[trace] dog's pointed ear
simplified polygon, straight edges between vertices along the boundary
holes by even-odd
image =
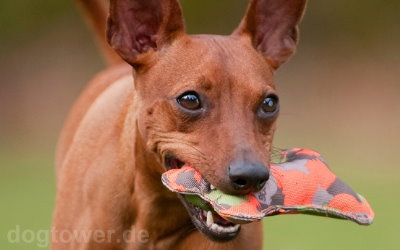
[[[246,14],[238,28],[235,30],[233,34],[248,38],[250,39],[254,48],[261,52],[271,66],[275,69],[288,60],[293,53],[295,52],[299,37],[298,30],[298,26],[302,18],[306,3],[306,0],[250,0],[250,2]]]
[[[110,0],[110,13],[107,26],[107,38],[110,45],[123,59],[136,68],[140,67],[145,64],[163,47],[169,44],[180,35],[185,33],[184,23],[181,8],[177,0]]]

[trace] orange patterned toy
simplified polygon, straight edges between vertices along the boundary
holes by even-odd
[[[282,214],[293,214],[300,213],[347,219],[351,220],[363,225],[368,225],[372,223],[374,217],[374,213],[367,201],[360,195],[354,192],[351,188],[332,173],[319,153],[308,149],[295,149],[280,151],[279,156],[271,166],[271,175],[263,189],[259,192],[242,196],[237,196],[226,194],[216,189],[210,189],[210,185],[197,170],[190,166],[185,166],[179,169],[173,169],[166,172],[162,175],[162,182],[171,191],[183,194],[185,198],[193,204],[206,210],[210,210],[217,213],[222,217],[236,223],[246,223],[259,220],[266,216]]]

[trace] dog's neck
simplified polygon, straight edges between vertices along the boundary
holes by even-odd
[[[129,226],[132,231],[139,232],[144,230],[149,236],[149,242],[144,242],[147,244],[161,246],[176,245],[180,237],[186,233],[193,231],[194,227],[186,210],[176,195],[163,186],[161,180],[161,174],[153,169],[163,169],[162,165],[156,158],[154,153],[147,150],[143,138],[138,129],[137,124],[137,118],[130,115],[135,113],[128,111],[122,135],[129,140],[120,140],[125,143],[121,149],[124,155],[125,163],[125,170],[128,174],[127,182],[131,195],[131,200],[128,211],[129,216],[132,220]],[[131,105],[133,110],[135,105]]]

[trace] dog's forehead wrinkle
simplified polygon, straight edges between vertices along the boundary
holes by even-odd
[[[235,96],[234,92],[246,94],[248,96],[242,96],[243,99],[253,98],[255,94],[266,92],[268,87],[273,87],[272,80],[272,73],[260,55],[250,46],[228,36],[204,35],[196,35],[176,41],[167,51],[159,63],[154,68],[154,72],[162,68],[162,74],[151,74],[145,83],[149,85],[146,89],[156,89],[157,92],[168,92],[171,96],[182,93],[187,90],[198,90],[206,92],[220,92],[221,96],[225,94],[231,97]],[[159,88],[154,88],[154,85],[159,85]],[[228,97],[230,101],[234,99]],[[153,72],[151,69],[149,73]]]
[[[270,73],[270,68],[261,55],[257,52],[251,46],[236,39],[230,36],[206,35],[196,35],[194,36],[190,36],[189,42],[185,39],[176,43],[167,55],[169,57],[184,57],[182,59],[190,59],[184,62],[187,63],[191,63],[191,66],[204,66],[198,64],[203,61],[207,62],[207,66],[217,66],[229,71],[229,68],[236,70],[246,69],[252,71],[262,71]]]
[[[261,55],[249,44],[242,42],[242,41],[231,36],[205,35],[201,35],[203,36],[194,37],[196,47],[200,46],[205,48],[207,52],[214,55],[218,57],[218,59],[226,65],[234,66],[236,70],[244,69],[259,70],[263,67],[262,71],[267,70],[268,73],[271,73],[270,68]],[[242,67],[237,67],[239,65]]]
[[[205,44],[212,43],[208,58],[209,62],[208,65],[212,65],[212,67],[206,68],[205,77],[209,77],[209,82],[219,86],[220,89],[229,94],[230,97],[237,96],[237,93],[250,93],[250,96],[246,96],[246,99],[255,94],[270,92],[274,87],[272,79],[272,75],[269,69],[263,61],[259,57],[257,53],[253,53],[252,49],[249,49],[242,45],[237,45],[237,42],[230,39],[217,37],[216,39],[214,36]]]

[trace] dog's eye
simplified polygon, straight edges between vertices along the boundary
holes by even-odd
[[[193,91],[188,91],[190,92],[186,92],[177,98],[178,103],[183,107],[189,110],[197,110],[201,108],[202,107],[200,99],[197,93]]]
[[[278,97],[275,95],[268,95],[263,101],[261,105],[261,108],[264,113],[274,113],[278,108]]]

